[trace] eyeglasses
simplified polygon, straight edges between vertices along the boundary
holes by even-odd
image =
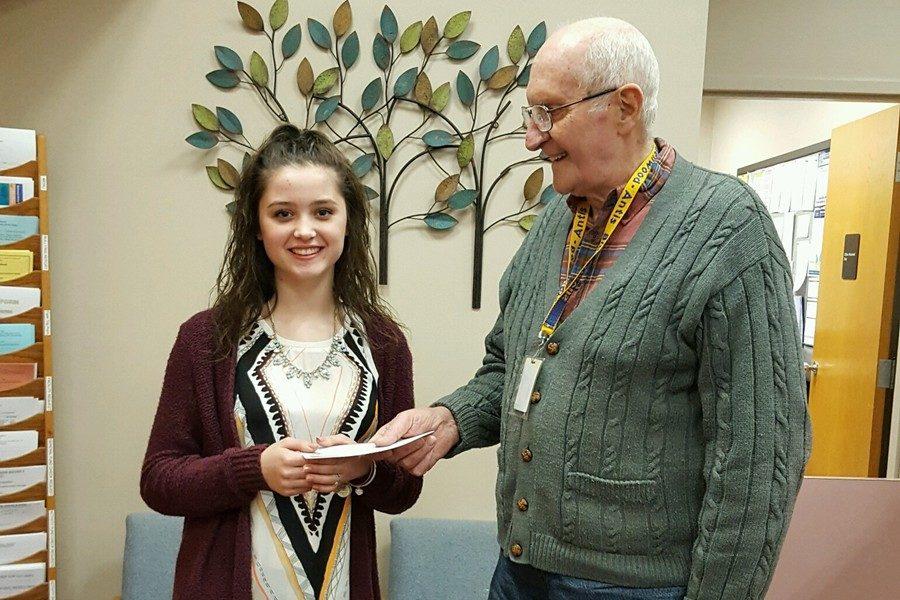
[[[550,131],[553,124],[551,114],[554,111],[569,107],[580,103],[606,95],[619,89],[619,86],[597,93],[563,105],[550,108],[544,105],[535,105],[521,108],[526,129],[533,122],[540,132],[545,133]]]

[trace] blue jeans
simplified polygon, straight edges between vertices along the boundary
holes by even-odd
[[[489,594],[489,600],[683,600],[686,591],[684,587],[650,588],[630,588],[546,572],[527,565],[512,562],[508,557],[501,555],[492,578]]]

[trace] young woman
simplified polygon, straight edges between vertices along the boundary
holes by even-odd
[[[186,517],[175,573],[174,599],[321,599],[358,600],[379,598],[373,510],[399,514],[411,506],[420,494],[421,480],[390,464],[365,457],[325,461],[304,459],[301,453],[325,446],[363,441],[399,412],[413,406],[411,358],[406,340],[378,295],[370,249],[367,199],[345,158],[323,135],[285,124],[274,131],[247,167],[238,188],[230,238],[213,309],[199,313],[182,325],[169,359],[160,400],[142,471],[141,492],[146,504],[162,513]]]

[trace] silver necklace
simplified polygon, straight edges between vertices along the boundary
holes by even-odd
[[[309,371],[302,370],[289,358],[286,350],[278,338],[273,319],[269,318],[273,333],[272,340],[276,355],[273,362],[276,366],[280,366],[285,369],[287,379],[300,379],[306,388],[311,388],[314,379],[330,380],[331,374],[330,367],[340,367],[338,356],[341,350],[339,331],[332,337],[329,350],[321,364]]]

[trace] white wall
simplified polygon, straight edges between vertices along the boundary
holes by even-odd
[[[887,108],[891,103],[807,100],[738,98],[704,97],[702,104],[701,133],[699,163],[720,172],[735,174],[739,168],[829,139],[833,128]]]
[[[189,103],[224,104],[239,113],[256,144],[272,123],[248,92],[225,94],[211,87],[202,76],[215,67],[212,46],[225,43],[247,55],[262,42],[242,30],[233,0],[186,2],[174,0],[81,0],[73,3],[48,0],[6,0],[0,4],[3,84],[0,88],[0,126],[31,127],[47,135],[50,173],[57,471],[59,598],[109,598],[119,590],[125,514],[145,509],[138,495],[139,471],[168,353],[179,323],[207,304],[226,238],[225,197],[212,189],[201,167],[214,157],[189,148],[182,139],[194,130]],[[470,310],[472,230],[467,216],[457,229],[441,237],[415,227],[401,227],[391,235],[391,282],[384,292],[410,330],[419,403],[426,405],[465,381],[480,363],[483,336],[495,319],[498,278],[522,236],[511,228],[490,233],[486,241],[483,310]],[[440,24],[458,11],[475,8],[469,35],[484,44],[504,44],[517,19],[526,32],[544,16],[552,30],[564,22],[604,13],[629,19],[645,32],[659,55],[663,80],[657,130],[689,157],[696,157],[707,18],[707,0],[658,0],[637,5],[579,0],[552,5],[536,0],[507,3],[429,3],[399,0],[390,2],[402,26],[435,13]],[[420,502],[409,515],[494,519],[495,451],[487,448],[440,465],[428,479]],[[354,20],[362,42],[362,66],[372,70],[371,43],[382,5],[354,4]],[[294,0],[290,24],[298,22],[301,10],[328,24],[339,1],[312,4]],[[521,181],[515,180],[499,194],[495,210],[515,204]],[[424,203],[410,182],[397,210],[405,212]],[[325,59],[312,48],[305,26],[300,54]],[[380,524],[380,560],[387,556],[387,527],[384,519]],[[421,188],[430,196],[436,175],[425,169]],[[492,169],[522,154],[513,143]],[[360,89],[372,76],[356,71],[351,78]],[[288,70],[285,85],[290,86],[299,56]],[[269,1],[251,0],[265,14]]]
[[[709,8],[709,21],[704,90],[846,94],[900,94],[900,3],[895,0],[865,0],[850,2],[839,0],[711,0]]]

